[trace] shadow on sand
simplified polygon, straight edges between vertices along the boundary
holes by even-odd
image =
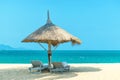
[[[84,66],[86,67],[82,66],[84,67],[72,67],[71,72],[95,72],[103,70],[102,69],[94,67],[88,67]]]
[[[62,80],[63,78],[67,80],[69,80],[69,78],[72,78],[78,76],[78,71],[79,73],[84,72],[92,72],[101,71],[101,69],[93,67],[71,67],[71,70],[69,72],[57,73],[41,72],[43,73],[30,73],[26,68],[24,69],[10,69],[0,70],[0,80],[58,80],[58,79]]]

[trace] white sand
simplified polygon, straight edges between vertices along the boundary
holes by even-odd
[[[30,65],[32,64],[0,64],[0,80],[120,80],[120,64],[114,64],[116,63],[112,64],[113,63],[109,64],[70,64],[71,68],[70,72],[56,73],[31,73],[28,71],[28,67],[32,66]]]

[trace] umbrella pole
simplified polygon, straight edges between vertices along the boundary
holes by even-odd
[[[51,54],[52,56],[51,49],[51,42],[49,42],[48,45],[48,64],[50,68],[51,66]]]

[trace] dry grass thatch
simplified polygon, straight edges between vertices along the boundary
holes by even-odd
[[[82,42],[76,37],[75,37],[64,30],[58,27],[51,22],[49,18],[49,14],[48,13],[48,18],[47,23],[43,26],[41,27],[37,30],[24,39],[22,42],[38,42],[45,43],[49,43],[49,42],[54,46],[59,45],[57,44],[67,42],[71,41],[73,45],[74,44],[79,44]]]

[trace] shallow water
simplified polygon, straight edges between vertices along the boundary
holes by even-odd
[[[95,50],[91,51],[93,50],[89,51],[85,51],[75,50],[74,51],[68,50],[59,50],[61,51],[57,50],[59,51],[54,51],[52,54],[52,61],[55,62],[53,61],[58,61],[62,62],[65,61],[69,63],[120,63],[120,51],[96,51],[98,50],[94,51]],[[46,51],[30,50],[24,50],[26,51],[20,50],[22,51],[18,50],[4,50],[0,51],[0,63],[30,63],[31,60],[39,60],[45,63],[49,62],[48,61],[47,51],[46,53]]]

